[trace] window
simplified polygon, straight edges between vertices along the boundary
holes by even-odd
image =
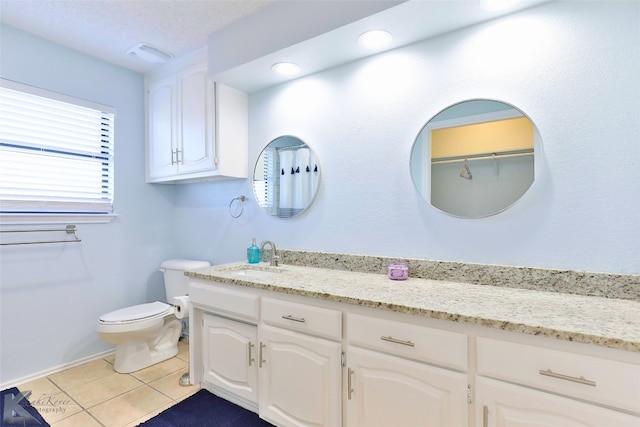
[[[109,215],[113,213],[114,175],[113,149],[114,141],[114,109],[78,99],[1,79],[0,92],[0,212],[4,223],[7,217],[33,214],[55,216],[88,215],[94,216]]]

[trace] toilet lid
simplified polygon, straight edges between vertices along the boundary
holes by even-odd
[[[154,302],[132,306],[121,309],[105,314],[100,317],[100,321],[110,323],[123,322],[143,319],[166,313],[172,306],[161,302],[158,301]]]

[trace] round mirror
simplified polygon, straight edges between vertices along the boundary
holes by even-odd
[[[416,188],[431,205],[446,213],[463,218],[477,218],[489,216],[503,211],[514,203],[529,189],[534,179],[534,148],[537,132],[531,120],[520,110],[502,102],[480,99],[461,102],[445,109],[428,121],[416,138],[411,155],[411,174]]]
[[[312,203],[318,190],[320,175],[320,169],[314,153],[305,142],[294,136],[280,136],[272,141],[263,149],[255,165],[253,177],[253,184],[254,194],[259,205],[270,215],[285,218],[293,217],[302,214]]]

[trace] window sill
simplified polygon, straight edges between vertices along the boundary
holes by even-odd
[[[100,223],[109,223],[117,217],[117,214],[10,214],[4,213],[6,214],[0,214],[0,225],[23,225],[46,224],[77,224]]]

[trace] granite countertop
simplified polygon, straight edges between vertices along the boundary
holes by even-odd
[[[345,303],[444,320],[479,325],[504,330],[551,337],[571,341],[587,343],[634,352],[640,352],[640,302],[627,300],[532,290],[416,278],[411,277],[403,281],[392,281],[385,274],[348,271],[292,265],[283,265],[276,268],[279,272],[262,276],[239,276],[236,271],[244,268],[273,269],[266,264],[250,267],[245,263],[234,263],[194,270],[184,273],[189,277],[228,283],[236,285]]]

